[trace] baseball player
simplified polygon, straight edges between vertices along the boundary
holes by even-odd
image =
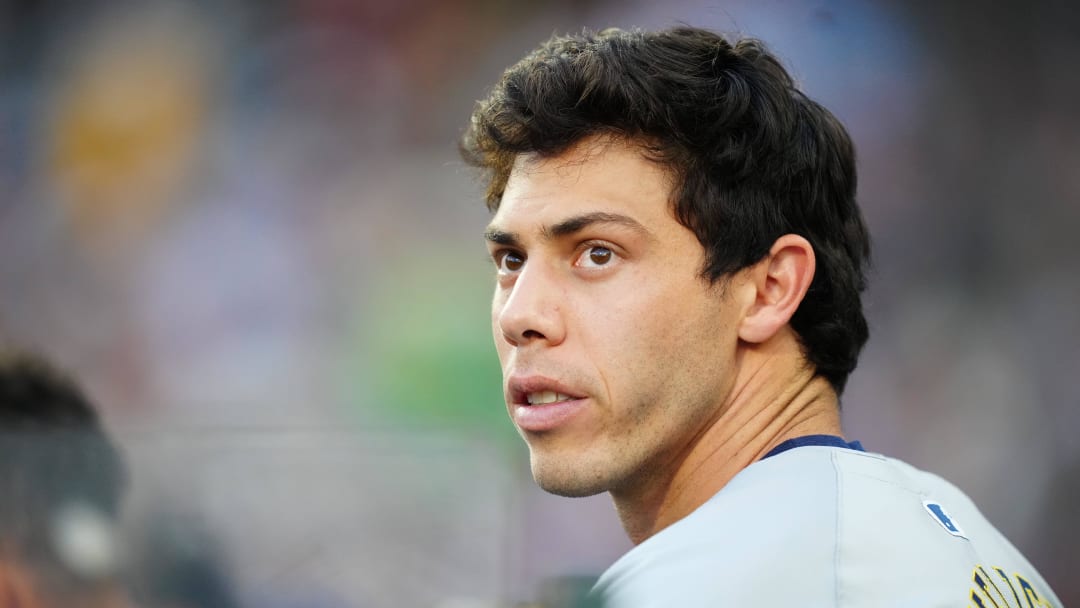
[[[854,151],[846,131],[829,112],[800,92],[775,58],[757,40],[730,41],[706,30],[680,27],[658,32],[608,30],[551,39],[506,71],[489,96],[477,105],[461,145],[465,160],[487,172],[491,222],[485,234],[496,275],[492,321],[509,414],[529,448],[533,478],[546,490],[567,497],[609,492],[634,547],[602,576],[593,591],[611,607],[772,606],[921,606],[1026,607],[1062,605],[1044,580],[959,490],[938,477],[868,451],[843,436],[838,399],[868,335],[861,300],[869,251],[867,229],[855,199]]]

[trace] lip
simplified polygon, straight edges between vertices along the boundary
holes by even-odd
[[[525,431],[536,432],[551,431],[566,424],[586,407],[588,398],[578,391],[550,378],[540,376],[510,377],[507,386],[507,401],[512,419],[519,428]],[[550,391],[570,396],[570,400],[546,404],[528,405],[527,400],[527,393]]]

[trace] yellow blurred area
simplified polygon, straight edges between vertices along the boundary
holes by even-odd
[[[77,237],[89,246],[99,246],[118,241],[124,242],[153,225],[187,184],[205,125],[209,102],[208,70],[202,52],[194,45],[198,38],[179,38],[171,30],[140,23],[138,27],[113,28],[104,34],[103,41],[78,58],[66,82],[59,83],[54,103],[52,129],[48,146],[48,172]]]

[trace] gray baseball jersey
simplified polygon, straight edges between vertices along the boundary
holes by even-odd
[[[699,509],[633,548],[602,575],[593,590],[607,608],[687,608],[723,606],[884,607],[1063,608],[1060,602],[1036,570],[981,514],[969,498],[947,481],[892,458],[834,445],[843,441],[815,441],[816,437],[801,438],[788,448],[748,466]]]

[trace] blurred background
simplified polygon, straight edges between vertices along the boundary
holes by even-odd
[[[488,319],[492,273],[480,235],[487,219],[480,180],[457,158],[456,145],[473,105],[506,67],[551,34],[609,26],[654,28],[686,23],[766,39],[809,93],[846,123],[860,152],[860,199],[875,239],[875,268],[867,301],[872,338],[843,398],[846,432],[869,447],[941,474],[963,488],[1038,567],[1066,604],[1080,604],[1080,387],[1080,276],[1075,245],[1080,213],[1080,18],[1068,2],[665,1],[325,0],[140,1],[0,0],[0,340],[41,351],[83,381],[134,471],[122,529],[130,569],[148,604],[179,607],[495,607],[540,599],[553,588],[597,574],[629,548],[609,500],[548,497],[532,485],[524,448],[506,417]]]

